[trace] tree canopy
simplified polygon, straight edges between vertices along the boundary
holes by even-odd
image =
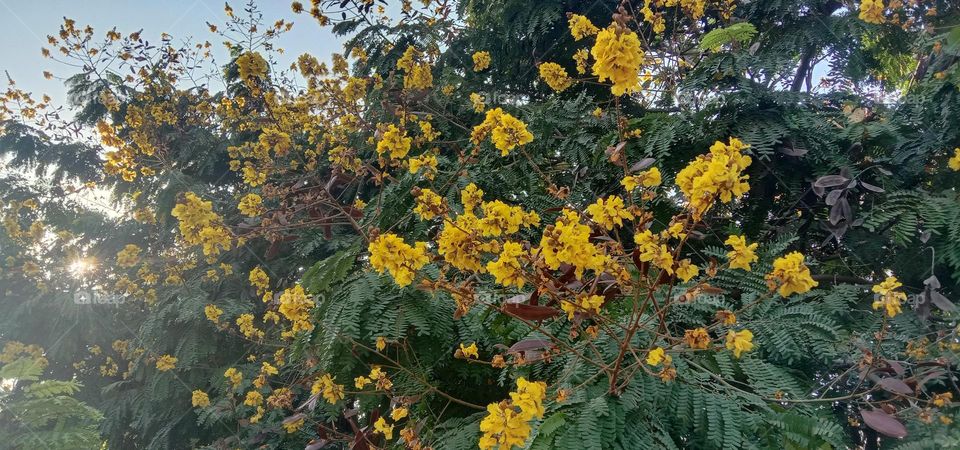
[[[68,106],[23,91],[11,80],[0,107],[1,214],[0,319],[0,436],[16,448],[185,448],[464,448],[921,448],[960,446],[955,420],[960,339],[955,301],[960,285],[960,8],[951,0],[836,0],[408,1],[319,0],[291,4],[301,27],[329,27],[346,41],[340,54],[299,56],[287,67],[282,42],[292,23],[263,16],[252,1],[225,6],[223,22],[208,27],[231,55],[227,64],[214,63],[211,42],[87,27],[67,18],[42,51],[70,89]]]

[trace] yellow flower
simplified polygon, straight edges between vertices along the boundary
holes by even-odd
[[[598,76],[601,82],[609,80],[613,83],[611,91],[616,96],[639,91],[640,87],[639,75],[640,67],[643,61],[644,54],[641,48],[639,38],[633,31],[620,30],[612,26],[599,32],[594,46],[591,52],[595,60],[593,67],[593,74]]]
[[[372,381],[371,379],[361,375],[355,378],[355,385],[356,389],[362,389],[367,385],[371,383]]]
[[[862,0],[860,6],[859,18],[867,23],[880,24],[884,23],[884,11],[885,7],[882,0]]]
[[[176,368],[177,358],[170,355],[163,355],[158,358],[156,364],[156,368],[160,371],[164,372]]]
[[[666,360],[668,361],[669,355],[666,355],[664,349],[661,347],[656,347],[648,352],[646,359],[646,364],[653,366],[657,366]]]
[[[211,304],[205,306],[204,311],[206,318],[210,321],[216,324],[219,322],[219,317],[223,314],[223,310],[216,306]]]
[[[324,399],[330,404],[335,404],[344,398],[344,386],[335,383],[335,379],[329,374],[324,374],[313,383],[311,387],[311,395],[316,395],[320,392]]]
[[[412,138],[407,136],[405,131],[398,128],[391,123],[383,133],[381,139],[377,144],[376,150],[379,156],[389,151],[389,157],[395,159],[404,158],[410,150]]]
[[[519,207],[511,206],[499,200],[495,200],[491,202],[486,202],[482,204],[483,217],[478,223],[478,228],[484,236],[500,236],[504,234],[512,234],[517,232],[522,227],[529,227],[538,225],[540,220],[539,216],[534,212],[525,212]]]
[[[877,310],[881,308],[885,308],[886,313],[890,318],[894,317],[901,312],[901,302],[906,299],[906,294],[902,292],[897,292],[896,289],[900,288],[902,285],[895,276],[889,276],[881,283],[872,287],[872,291],[876,294],[874,302],[872,304],[873,309]]]
[[[314,301],[307,297],[303,288],[300,284],[286,290],[280,295],[278,311],[292,323],[292,332],[307,331],[313,330],[314,326],[310,321],[309,312],[315,305]]]
[[[573,81],[568,75],[564,68],[558,64],[551,62],[543,63],[539,66],[539,75],[555,92],[562,92],[571,86]]]
[[[430,65],[424,62],[420,62],[420,53],[413,46],[409,46],[401,58],[397,61],[397,67],[405,72],[404,85],[404,89],[426,89],[432,86],[432,74]]]
[[[236,369],[231,367],[226,370],[223,376],[228,379],[235,390],[241,384],[242,380],[242,372]]]
[[[480,124],[475,126],[471,134],[471,142],[477,145],[489,135],[496,148],[501,151],[501,156],[507,156],[515,147],[525,145],[533,141],[533,135],[528,131],[525,123],[499,108],[487,111],[484,121]]]
[[[483,96],[477,93],[472,93],[468,96],[470,100],[475,112],[480,113],[484,111],[486,106],[485,104],[485,100]]]
[[[376,349],[381,352],[386,348],[387,344],[386,338],[379,336],[381,337],[377,337],[375,345]]]
[[[405,243],[401,237],[391,233],[386,233],[371,241],[368,247],[371,266],[381,274],[385,271],[389,271],[398,286],[404,287],[412,283],[415,273],[429,262],[426,249],[426,242],[417,242],[414,247]]]
[[[503,244],[503,247],[498,259],[487,263],[486,267],[489,273],[495,277],[497,283],[504,286],[516,286],[521,289],[525,284],[524,274],[521,266],[520,257],[525,255],[522,245],[513,241],[508,241]]]
[[[765,277],[768,285],[772,289],[779,288],[779,295],[786,297],[794,293],[805,293],[819,284],[812,279],[809,269],[804,263],[804,256],[798,252],[793,252],[775,260],[773,266],[773,271]]]
[[[955,171],[960,171],[960,147],[954,148],[954,155],[948,160],[948,164],[951,169]]]
[[[423,170],[425,179],[431,180],[435,177],[438,165],[438,160],[436,156],[432,154],[422,154],[422,155],[408,159],[409,173],[415,174],[422,170]]]
[[[386,440],[391,440],[393,432],[394,425],[388,425],[384,417],[380,416],[374,424],[374,431],[377,433],[383,434]]]
[[[117,253],[116,257],[117,265],[123,268],[127,268],[132,267],[138,263],[141,250],[136,244],[127,244],[122,250]]]
[[[726,337],[726,348],[733,351],[735,357],[739,359],[743,352],[750,351],[752,350],[754,346],[752,342],[753,334],[748,330],[744,330],[737,332],[730,330]]]
[[[701,327],[689,330],[685,330],[683,341],[692,349],[707,349],[710,344],[710,337],[706,328]]]
[[[640,173],[624,177],[621,181],[621,183],[628,192],[631,192],[639,186],[648,187],[654,187],[659,186],[662,182],[661,173],[658,168],[654,167]]]
[[[716,313],[716,319],[720,321],[723,325],[728,326],[734,325],[737,321],[737,317],[732,311],[726,310],[721,310]]]
[[[747,246],[745,236],[730,235],[724,243],[732,248],[732,251],[728,252],[727,256],[729,260],[729,267],[732,269],[742,269],[747,271],[751,271],[750,264],[756,262],[758,258],[755,251],[758,246],[757,242]]]
[[[711,146],[708,154],[699,156],[677,174],[676,183],[687,199],[695,220],[700,220],[702,216],[712,205],[718,197],[723,203],[729,203],[732,199],[740,197],[749,190],[749,185],[746,181],[749,177],[741,173],[753,162],[750,157],[741,153],[749,147],[736,138],[730,138],[728,145],[718,141]]]
[[[267,73],[267,62],[258,52],[248,52],[243,54],[236,59],[236,64],[240,78],[246,82],[251,82],[255,79],[264,78]]]
[[[472,58],[474,66],[473,69],[476,72],[482,71],[486,69],[490,66],[491,62],[491,56],[489,52],[485,51],[479,51],[472,54]]]
[[[391,410],[391,419],[395,422],[400,420],[408,416],[408,409],[404,407],[399,407]]]
[[[544,230],[538,250],[533,253],[539,253],[547,267],[553,270],[557,270],[563,262],[575,266],[575,274],[578,279],[582,278],[584,270],[602,271],[606,262],[606,257],[599,249],[590,242],[590,227],[580,223],[581,218],[578,213],[565,209],[554,225],[550,225]]]
[[[588,206],[586,210],[591,217],[593,221],[611,231],[614,227],[623,226],[623,219],[630,220],[634,219],[634,215],[626,209],[623,199],[618,196],[609,196],[606,200],[599,198],[595,203]]]
[[[253,268],[250,272],[249,281],[250,279],[250,285],[256,288],[258,293],[266,290],[270,285],[270,278],[265,271],[258,266]]]
[[[244,215],[251,217],[257,216],[263,213],[262,199],[258,194],[252,193],[247,193],[240,201],[238,205],[238,210]]]
[[[430,220],[445,213],[445,207],[443,198],[430,189],[421,189],[416,199],[416,206],[413,211],[424,220]]]
[[[259,339],[264,337],[264,332],[258,329],[253,325],[254,317],[252,314],[246,313],[241,315],[236,319],[236,323],[244,336],[251,339]]]
[[[194,390],[192,393],[192,407],[206,407],[210,405],[210,401],[207,393],[201,390]]]
[[[951,392],[945,392],[943,393],[939,393],[934,395],[931,400],[931,403],[938,407],[943,407],[948,405],[952,401],[953,395]]]
[[[468,345],[470,346],[465,346],[463,343],[459,344],[459,348],[457,352],[457,356],[463,358],[467,359],[472,358],[476,359],[479,358],[478,348],[475,342]]]
[[[588,66],[589,55],[589,51],[585,49],[580,49],[574,54],[573,58],[576,63],[576,68],[578,73],[582,75],[586,74],[586,70]],[[600,117],[596,113],[595,116]]]
[[[699,273],[699,269],[696,265],[692,264],[689,259],[682,259],[679,263],[675,271],[678,277],[684,282],[688,281]]]
[[[263,396],[260,392],[255,390],[247,391],[244,401],[244,405],[253,407],[261,405],[263,402]]]
[[[543,382],[533,382],[527,381],[523,376],[517,379],[517,391],[509,393],[513,404],[521,409],[521,416],[528,420],[535,418],[542,419],[544,414],[544,408],[542,403],[546,396],[546,384]]]
[[[595,35],[600,31],[589,19],[584,16],[576,14],[572,14],[567,22],[572,36],[573,36],[576,42],[586,37]]]
[[[605,297],[598,295],[588,295],[584,294],[577,297],[576,302],[571,302],[564,300],[561,303],[561,307],[567,314],[569,320],[573,320],[575,312],[599,314],[601,307],[605,301]]]

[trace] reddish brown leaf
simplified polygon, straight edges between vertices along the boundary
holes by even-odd
[[[902,438],[907,435],[907,431],[904,425],[898,420],[892,416],[881,410],[861,410],[861,415],[866,425],[880,433],[893,438]]]
[[[536,321],[548,319],[560,314],[560,310],[551,307],[522,304],[506,304],[502,307],[502,311],[506,314],[514,316],[525,320]]]

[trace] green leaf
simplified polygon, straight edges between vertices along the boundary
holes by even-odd
[[[711,31],[702,37],[699,47],[702,51],[710,50],[715,51],[724,45],[735,42],[742,43],[748,42],[756,35],[757,31],[753,25],[747,22],[741,22],[725,28],[718,28]]]

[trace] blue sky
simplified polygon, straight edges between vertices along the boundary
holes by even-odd
[[[44,93],[50,94],[56,105],[65,102],[65,90],[60,79],[43,79],[42,72],[47,70],[60,77],[72,75],[75,69],[41,57],[40,50],[46,43],[46,35],[56,35],[64,16],[76,20],[78,26],[91,25],[100,37],[112,27],[125,34],[143,28],[143,38],[156,42],[163,31],[172,35],[176,42],[191,36],[196,41],[208,40],[214,45],[217,63],[225,62],[225,51],[221,43],[222,39],[208,30],[206,22],[221,24],[225,20],[223,0],[0,0],[0,57],[0,77],[5,69],[20,88],[35,93],[35,98]],[[321,59],[340,49],[341,41],[326,28],[322,28],[307,14],[293,15],[289,0],[266,0],[257,2],[268,24],[280,19],[295,22],[293,30],[281,37],[277,44],[287,52],[282,56],[291,60],[308,51]],[[233,0],[231,5],[239,14],[246,0]],[[2,84],[5,89],[5,75]]]

